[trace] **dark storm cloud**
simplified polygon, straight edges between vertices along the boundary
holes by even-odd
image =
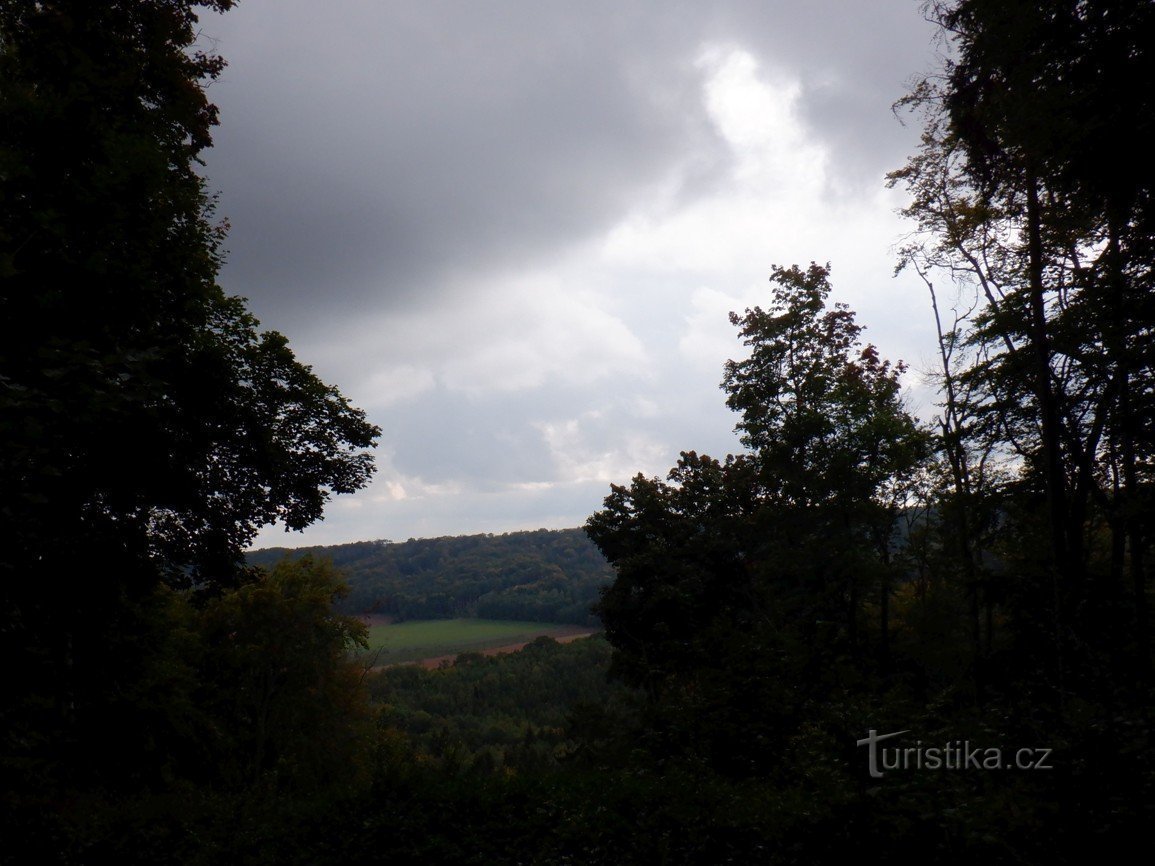
[[[249,2],[204,26],[231,65],[210,93],[223,112],[207,171],[233,226],[225,286],[251,298],[257,314],[298,334],[315,327],[313,312],[339,297],[361,307],[408,301],[441,288],[451,275],[531,262],[609,225],[647,188],[689,154],[697,155],[686,173],[688,195],[708,188],[725,156],[703,115],[693,58],[704,42],[738,42],[768,63],[802,70],[811,122],[848,157],[838,163],[874,183],[893,163],[893,120],[887,111],[927,45],[912,4],[826,2],[672,3],[464,3]]]
[[[225,79],[212,92],[224,119],[209,165],[211,184],[223,190],[222,211],[233,221],[228,287],[251,297],[259,313],[275,300],[277,316],[292,322],[335,293],[361,303],[430,291],[446,272],[483,270],[513,260],[524,262],[599,228],[620,213],[639,190],[660,177],[671,161],[710,138],[690,66],[672,60],[693,45],[655,45],[647,16],[574,5],[526,4],[278,4],[272,33],[259,34],[274,10],[253,2],[218,22],[220,52],[232,60]]]

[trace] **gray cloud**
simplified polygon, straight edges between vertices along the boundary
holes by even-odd
[[[871,221],[864,205],[917,140],[889,114],[909,78],[930,66],[930,31],[916,3],[801,0],[519,2],[246,0],[230,13],[202,21],[203,35],[230,63],[210,93],[223,118],[205,172],[232,227],[223,286],[248,298],[259,319],[289,335],[299,355],[369,412],[383,429],[381,478],[366,494],[337,501],[312,539],[338,540],[579,523],[600,502],[607,484],[587,474],[661,472],[683,447],[720,453],[736,446],[717,385],[725,358],[739,349],[702,316],[724,317],[724,309],[697,310],[690,301],[703,286],[747,304],[772,264],[854,254],[886,233],[853,243],[846,238]],[[762,202],[731,205],[742,161],[703,101],[702,50],[708,46],[748,52],[765,82],[788,81],[798,89],[796,133],[824,154],[826,225],[802,230],[814,213],[776,213],[800,204],[769,187]],[[904,347],[919,337],[908,314],[891,326],[882,321],[896,304],[876,277],[890,269],[880,248],[877,261],[859,270],[836,261],[835,272],[872,314],[870,337]],[[606,254],[607,236],[630,219],[659,253]],[[764,239],[733,240],[757,204],[771,214]],[[716,336],[697,338],[689,355],[680,348],[690,320]],[[685,238],[679,214],[690,224],[730,234]]]
[[[927,33],[912,4],[839,2],[652,3],[325,3],[279,0],[276,4],[250,2],[204,25],[231,66],[212,91],[224,118],[207,168],[212,185],[222,191],[222,211],[233,222],[226,285],[251,299],[258,313],[291,330],[307,330],[322,299],[339,297],[361,305],[389,304],[442,288],[454,273],[488,270],[548,256],[551,250],[602,228],[689,152],[698,155],[685,187],[690,196],[709,187],[724,156],[696,98],[698,82],[691,60],[703,42],[741,43],[772,65],[799,70],[809,97],[803,112],[838,153],[835,161],[851,183],[875,183],[901,156],[893,151],[896,125],[888,110],[906,78],[926,65]]]
[[[683,47],[649,43],[645,15],[592,14],[588,6],[448,4],[327,4],[334,14],[320,20],[315,3],[280,2],[276,7],[243,7],[220,21],[219,50],[233,59],[225,79],[212,90],[224,118],[207,170],[233,226],[227,284],[279,319],[305,327],[319,296],[337,295],[359,303],[385,303],[438,288],[454,272],[487,270],[512,261],[525,262],[603,226],[687,149],[709,147],[709,130],[694,94],[693,70],[672,60]],[[256,36],[275,15],[273,33]]]

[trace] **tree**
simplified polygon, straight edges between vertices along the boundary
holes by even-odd
[[[0,349],[0,515],[6,530],[0,557],[0,648],[18,676],[4,720],[7,731],[57,731],[72,742],[104,717],[124,655],[140,651],[128,638],[145,630],[137,615],[158,583],[228,586],[245,576],[242,553],[259,528],[278,519],[296,529],[318,520],[327,497],[364,486],[373,468],[368,450],[378,433],[362,413],[295,359],[281,334],[262,333],[240,299],[227,297],[217,283],[226,224],[214,222],[213,200],[196,168],[218,116],[203,87],[220,73],[224,62],[197,49],[197,9],[228,10],[233,0],[56,0],[44,3],[0,2],[0,317],[7,327]],[[39,739],[15,732],[5,750],[23,754]],[[58,758],[61,741],[48,735],[45,748]]]
[[[703,666],[711,655],[710,636],[715,630],[731,628],[743,614],[755,617],[762,606],[756,603],[747,551],[749,525],[758,503],[755,466],[746,456],[728,457],[723,463],[695,452],[683,452],[668,477],[672,484],[637,474],[628,487],[613,485],[602,510],[589,517],[585,530],[616,570],[615,581],[603,591],[597,610],[615,652],[612,662],[614,674],[658,698],[680,678]]]
[[[749,452],[720,461],[685,451],[665,482],[637,475],[628,488],[614,485],[602,511],[590,516],[585,529],[618,572],[598,607],[614,650],[613,671],[629,682],[646,687],[654,703],[674,707],[667,718],[721,760],[748,767],[770,757],[798,722],[805,702],[833,687],[858,689],[876,673],[886,676],[890,663],[890,605],[895,567],[892,558],[898,517],[910,480],[925,455],[926,436],[902,406],[899,378],[904,367],[883,361],[874,347],[859,343],[860,328],[844,304],[828,309],[828,268],[812,264],[807,270],[774,268],[774,306],[730,315],[751,355],[726,364],[727,403],[743,416],[737,427]],[[864,621],[869,610],[877,615],[876,624]]]
[[[873,345],[860,346],[861,327],[845,304],[827,310],[829,268],[811,264],[807,270],[774,268],[774,308],[769,313],[758,308],[730,318],[753,353],[743,362],[727,362],[725,383],[730,408],[742,413],[743,443],[757,454],[766,502],[779,520],[791,512],[811,527],[809,536],[823,539],[817,554],[829,553],[831,540],[842,539],[840,557],[869,545],[865,558],[885,566],[878,573],[881,652],[884,659],[889,655],[889,566],[898,509],[903,504],[913,471],[923,462],[927,438],[902,405],[900,378],[906,366],[882,360]],[[872,573],[857,555],[832,569],[844,571],[847,633],[851,645],[856,644],[860,586],[859,575]]]
[[[210,601],[198,615],[203,644],[198,679],[204,692],[197,703],[212,721],[207,727],[218,740],[207,744],[212,775],[234,785],[304,786],[311,791],[331,787],[354,787],[366,769],[362,764],[369,738],[365,729],[370,720],[362,669],[349,651],[367,648],[367,627],[359,619],[334,613],[332,604],[348,591],[330,564],[307,556],[295,561],[284,559],[259,578]]]
[[[319,518],[329,492],[348,492],[365,484],[373,464],[366,452],[377,431],[337,393],[296,361],[281,335],[260,332],[239,299],[226,297],[216,283],[225,226],[211,223],[212,201],[194,167],[217,118],[199,83],[220,74],[221,60],[185,50],[194,42],[195,5],[227,10],[232,3],[149,2],[6,4],[0,12],[0,83],[2,193],[0,313],[13,327],[0,352],[5,446],[1,464],[4,517],[15,530],[5,551],[8,568],[40,561],[66,537],[113,536],[151,571],[159,563],[170,579],[187,566],[206,579],[224,579],[257,529],[277,518],[298,529]]]
[[[918,232],[903,254],[903,263],[917,268],[934,293],[936,273],[970,293],[948,338],[969,356],[952,372],[945,417],[967,418],[966,426],[950,425],[957,490],[966,476],[960,455],[1002,453],[1017,468],[1019,499],[1041,492],[1046,500],[1047,560],[1037,597],[1048,599],[1056,671],[1062,671],[1069,635],[1081,631],[1084,646],[1116,641],[1125,571],[1129,571],[1133,644],[1142,665],[1147,649],[1146,555],[1150,500],[1152,341],[1153,178],[1144,143],[1151,139],[1151,101],[1155,92],[1155,9],[1140,0],[1098,0],[1086,3],[960,1],[927,5],[954,50],[942,76],[924,79],[904,102],[925,111],[923,147],[891,181],[905,183],[913,198],[906,214],[918,222]],[[1037,510],[1022,509],[1020,515],[1038,521]],[[1098,539],[1109,534],[1106,552]]]

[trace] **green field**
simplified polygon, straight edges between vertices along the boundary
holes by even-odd
[[[476,619],[410,621],[371,627],[369,631],[370,653],[376,655],[376,664],[385,665],[453,655],[465,652],[486,650],[532,640],[537,637],[547,635],[556,637],[587,632],[589,627],[565,625],[554,623]]]

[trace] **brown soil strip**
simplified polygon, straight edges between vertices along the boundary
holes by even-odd
[[[363,614],[356,616],[370,628],[377,626],[384,625],[389,625],[393,623],[395,618],[391,615],[385,614],[374,614]]]

